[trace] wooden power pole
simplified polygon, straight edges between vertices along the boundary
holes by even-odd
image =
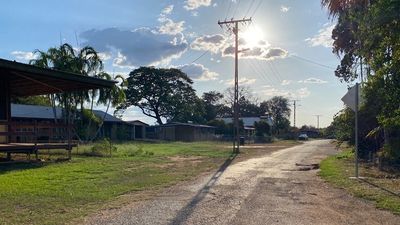
[[[317,120],[317,129],[319,129],[319,125],[320,117],[323,115],[313,115],[316,116]]]
[[[296,108],[297,106],[301,106],[302,105],[297,105],[295,104],[301,100],[293,100],[294,113],[293,116],[293,127],[296,127]]]
[[[235,153],[239,153],[240,140],[239,127],[239,99],[238,76],[238,54],[239,50],[238,49],[239,41],[238,35],[239,37],[239,23],[244,23],[251,22],[251,18],[248,19],[232,20],[218,21],[218,24],[222,27],[223,25],[227,27],[229,31],[233,32],[235,36],[235,69],[234,90],[234,126],[233,147],[233,152]]]

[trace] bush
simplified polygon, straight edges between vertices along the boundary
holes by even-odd
[[[116,152],[117,151],[117,147],[113,146],[109,139],[104,139],[100,141],[95,143],[90,149],[91,150],[89,154],[87,155],[94,156],[103,157],[107,156],[111,157],[112,156],[112,152]]]
[[[154,155],[154,152],[148,151],[143,149],[143,144],[140,143],[136,145],[135,146],[136,149],[132,151],[128,150],[123,153],[122,155],[126,157],[144,156],[150,156]]]

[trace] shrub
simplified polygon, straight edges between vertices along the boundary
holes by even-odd
[[[117,147],[112,145],[112,144],[109,139],[104,139],[98,142],[97,142],[91,147],[89,155],[92,156],[104,157],[107,156],[111,157],[112,156],[112,152],[116,152],[117,151]]]

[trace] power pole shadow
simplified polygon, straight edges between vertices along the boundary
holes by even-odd
[[[204,186],[204,187],[197,192],[197,193],[188,204],[181,209],[174,218],[169,224],[172,225],[179,225],[184,223],[189,217],[193,212],[198,204],[202,201],[209,192],[209,191],[215,184],[224,172],[230,165],[238,155],[237,153],[232,153],[230,156],[220,167],[213,175],[210,179]]]

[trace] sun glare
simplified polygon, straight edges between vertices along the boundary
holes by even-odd
[[[246,43],[245,45],[248,47],[254,47],[260,45],[265,39],[263,31],[257,26],[250,26],[248,29],[243,32],[242,36]]]

